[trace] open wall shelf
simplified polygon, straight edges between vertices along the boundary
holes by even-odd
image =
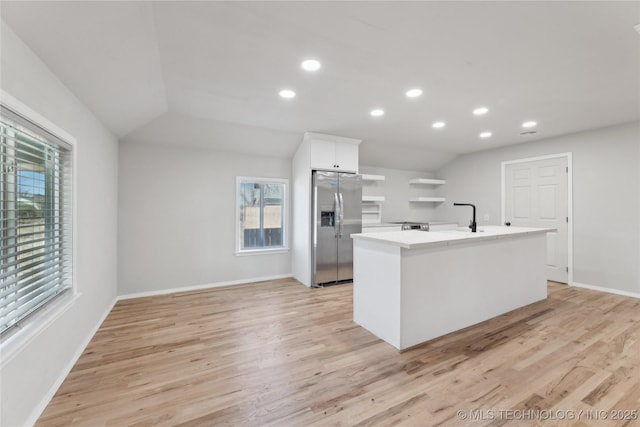
[[[363,195],[362,197],[362,201],[365,202],[381,202],[385,200],[385,196],[367,196]]]
[[[437,185],[442,185],[446,183],[446,181],[441,179],[421,178],[413,178],[415,179],[410,179],[409,182],[411,184],[418,184]]]
[[[443,197],[413,197],[408,200],[411,202],[435,202],[437,203],[444,202],[447,200]]]
[[[363,204],[362,209],[362,220],[363,224],[377,224],[381,222],[381,218],[382,208],[379,203],[366,203],[368,204]]]
[[[365,181],[383,181],[385,180],[385,176],[383,175],[363,174],[362,175],[362,180]]]

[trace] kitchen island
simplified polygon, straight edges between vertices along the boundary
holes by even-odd
[[[378,233],[354,234],[354,264],[353,309],[354,321],[398,349],[403,350],[448,333],[461,329],[546,298],[547,294],[546,271],[546,233],[554,230],[518,227],[487,226],[478,228],[478,232],[457,230],[430,232],[415,230]]]

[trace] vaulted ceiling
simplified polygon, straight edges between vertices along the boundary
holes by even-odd
[[[201,145],[213,144],[207,133],[232,134],[234,129],[245,129],[246,138],[237,138],[222,148],[290,157],[305,130],[363,139],[362,152],[372,163],[393,166],[389,153],[405,153],[423,169],[435,168],[458,154],[597,128],[640,119],[640,36],[633,26],[640,23],[640,2],[198,2],[176,1],[150,2],[3,2],[0,11],[2,18],[119,139],[137,138],[172,143],[190,126],[191,139]],[[300,69],[301,60],[309,58],[321,60],[322,68],[313,74]],[[264,141],[246,126],[269,129],[273,136]],[[535,120],[534,135],[522,136],[522,122]],[[296,90],[296,98],[283,100],[277,94],[282,87]],[[404,91],[415,87],[423,89],[422,97],[408,99]],[[490,109],[484,116],[473,116],[472,110],[483,105]],[[383,108],[385,116],[374,118],[368,113],[374,108]],[[447,125],[435,130],[431,124],[441,119]],[[481,131],[492,131],[491,138],[478,138]]]

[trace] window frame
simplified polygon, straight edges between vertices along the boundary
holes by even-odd
[[[251,177],[244,176],[236,176],[236,182],[235,195],[236,199],[235,220],[235,250],[234,254],[237,256],[257,255],[281,253],[285,253],[289,251],[288,240],[288,216],[289,202],[288,198],[289,184],[289,179],[279,178]],[[241,215],[241,188],[243,183],[276,184],[283,184],[282,209],[282,246],[274,247],[265,247],[246,249],[241,248],[242,235],[240,215]]]
[[[0,103],[5,108],[20,116],[37,127],[61,140],[69,146],[69,159],[71,171],[70,189],[71,195],[71,223],[69,229],[71,233],[71,253],[72,265],[70,273],[71,277],[71,286],[67,291],[60,294],[36,311],[22,320],[15,326],[0,337],[0,350],[3,356],[1,365],[3,366],[19,354],[21,350],[52,325],[68,310],[72,307],[81,296],[77,284],[77,165],[78,151],[77,140],[69,133],[3,90],[0,90]]]

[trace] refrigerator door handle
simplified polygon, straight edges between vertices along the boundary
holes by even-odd
[[[340,218],[342,214],[341,205],[339,198],[338,193],[334,193],[334,237],[338,237],[338,235],[340,231],[341,223]]]
[[[339,213],[339,230],[338,235],[341,239],[342,238],[343,230],[344,214],[343,197],[342,193],[339,193],[340,210]]]

